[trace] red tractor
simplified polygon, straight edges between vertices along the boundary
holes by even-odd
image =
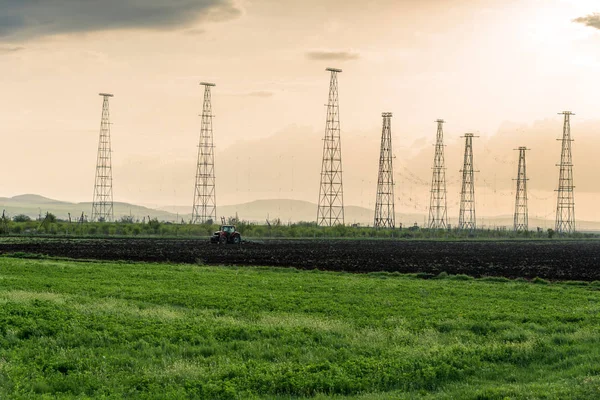
[[[241,243],[241,237],[240,233],[236,231],[235,225],[222,225],[219,231],[215,232],[214,233],[210,240],[212,244],[213,243],[224,244],[237,244]]]

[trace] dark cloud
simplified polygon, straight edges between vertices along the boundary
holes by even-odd
[[[18,52],[24,50],[24,47],[10,47],[0,46],[0,54],[5,54]]]
[[[222,21],[238,17],[242,12],[229,0],[34,0],[0,0],[0,38],[9,38],[18,40],[54,34],[137,28],[154,29],[167,29],[190,28],[196,21]]]
[[[593,28],[600,29],[600,13],[595,13],[582,17],[577,18],[572,21],[575,22],[580,23]]]
[[[343,61],[359,59],[361,57],[358,53],[347,51],[326,51],[319,50],[315,51],[310,51],[306,53],[306,57],[311,60],[336,61]]]

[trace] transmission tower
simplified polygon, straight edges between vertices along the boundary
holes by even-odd
[[[195,190],[192,218],[192,223],[199,224],[216,221],[216,203],[213,136],[212,119],[211,89],[216,84],[203,82],[199,84],[204,86],[204,96],[201,125],[196,175]]]
[[[529,150],[525,147],[520,147],[517,149],[519,152],[519,156],[518,173],[516,181],[517,182],[514,218],[514,231],[519,232],[528,231],[528,203],[527,188],[526,161],[526,151]]]
[[[395,228],[394,188],[393,171],[393,159],[391,135],[391,121],[392,113],[387,112],[382,114],[383,120],[379,165],[377,193],[375,210],[374,225],[375,228]]]
[[[319,226],[327,226],[344,225],[343,187],[342,180],[342,167],[339,111],[337,74],[343,71],[341,69],[327,68],[331,73],[325,135],[323,145],[323,154],[319,200],[318,207],[317,222]]]
[[[437,134],[433,167],[433,173],[430,200],[429,217],[428,227],[431,229],[447,229],[447,201],[446,194],[445,163],[443,137],[443,126],[444,120],[437,119]]]
[[[99,95],[103,97],[103,101],[99,142],[98,149],[94,191],[91,219],[92,221],[107,222],[113,221],[114,217],[113,210],[112,169],[111,156],[109,98],[114,96],[112,94],[100,93]]]
[[[568,110],[558,114],[564,115],[563,135],[562,139],[557,139],[562,141],[561,162],[557,165],[560,167],[557,202],[556,220],[555,231],[560,234],[575,233],[575,219],[574,196],[573,173],[573,168],[571,148],[571,142],[572,142],[570,130],[570,116],[574,114]]]
[[[459,229],[470,230],[476,230],[475,197],[474,177],[473,160],[473,155],[472,140],[475,136],[471,133],[468,133],[463,136],[465,139],[464,165],[462,171],[462,183],[460,207],[459,220]]]

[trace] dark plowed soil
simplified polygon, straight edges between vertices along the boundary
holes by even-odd
[[[204,240],[148,239],[20,239],[0,241],[0,253],[24,252],[79,259],[120,260],[163,262],[269,266],[279,266],[353,272],[396,271],[404,273],[422,272],[435,274],[444,271],[450,274],[467,274],[473,276],[502,276],[511,278],[522,277],[527,278],[540,277],[553,280],[600,280],[600,241],[468,241],[458,242],[436,241],[399,241],[343,240],[315,241],[282,240],[236,245],[213,245]]]

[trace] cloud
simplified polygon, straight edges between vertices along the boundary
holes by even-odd
[[[231,0],[104,0],[100,1],[80,0],[0,0],[0,39],[7,38],[22,40],[48,35],[120,29],[132,29],[136,28],[162,30],[186,28],[195,28],[194,23],[201,21],[226,21],[237,17],[242,13]]]
[[[580,23],[593,28],[600,29],[600,13],[594,13],[586,16],[577,18],[573,20],[573,22]]]
[[[361,57],[358,53],[350,51],[336,51],[318,50],[310,51],[305,54],[309,60],[332,61],[345,61],[358,59]]]
[[[6,54],[13,53],[21,51],[25,49],[24,47],[12,47],[0,46],[0,54]]]

